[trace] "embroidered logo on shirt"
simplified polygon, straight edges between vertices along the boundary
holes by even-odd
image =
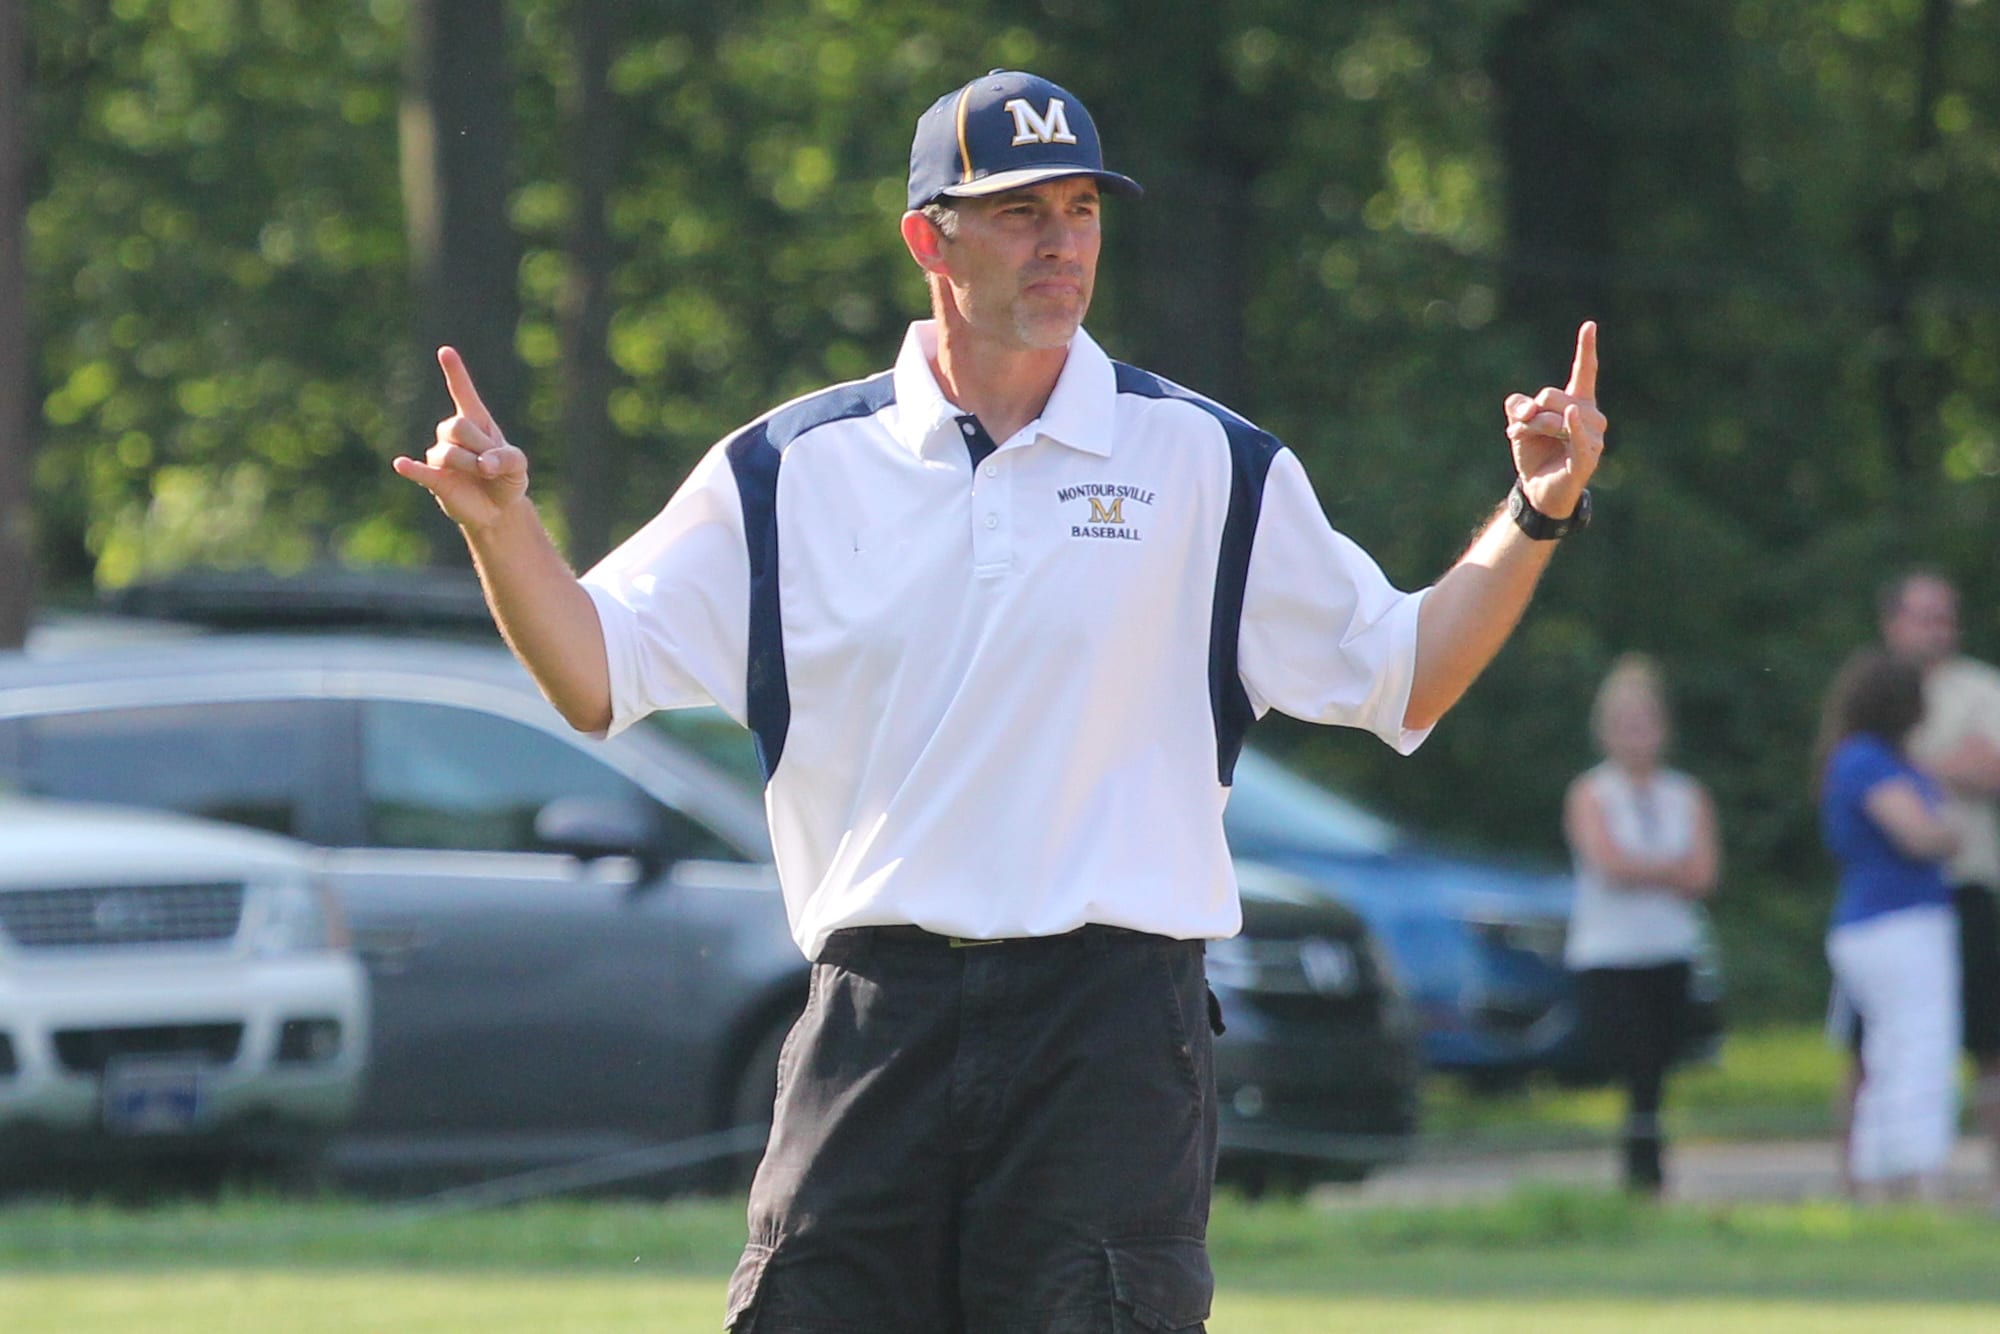
[[[1136,486],[1096,483],[1087,483],[1058,489],[1056,496],[1059,503],[1070,507],[1081,500],[1089,505],[1087,514],[1073,510],[1069,536],[1076,538],[1138,541],[1143,537],[1134,521],[1140,516],[1134,515],[1127,519],[1126,502],[1149,507],[1154,504],[1155,493]]]

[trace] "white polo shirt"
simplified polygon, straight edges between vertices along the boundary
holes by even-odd
[[[1425,735],[1402,727],[1414,666],[1420,594],[1398,593],[1364,552],[1330,527],[1294,454],[1224,408],[1143,371],[1114,363],[1080,331],[1042,416],[998,446],[942,393],[930,368],[937,333],[929,321],[912,326],[893,371],[793,400],[716,445],[657,517],[585,576],[605,633],[616,732],[653,710],[716,703],[754,732],[767,775],[766,804],[792,932],[809,958],[836,928],[899,923],[972,939],[1051,934],[1098,922],[1182,938],[1232,936],[1241,920],[1221,815],[1247,725],[1271,707],[1304,719],[1366,728],[1407,754]]]

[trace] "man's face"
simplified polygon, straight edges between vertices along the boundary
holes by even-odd
[[[1898,656],[1927,668],[1957,652],[1959,640],[1957,596],[1950,584],[1934,578],[1919,576],[1906,581],[1894,608],[1881,624],[1885,647]]]
[[[960,224],[957,237],[943,246],[950,297],[974,332],[1030,349],[1066,348],[1082,322],[1090,302],[1101,241],[1099,189],[1093,177],[1062,177],[990,197],[957,200]]]

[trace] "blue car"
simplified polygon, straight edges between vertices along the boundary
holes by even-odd
[[[1534,1069],[1567,1067],[1577,1060],[1576,1004],[1562,956],[1574,889],[1570,875],[1455,854],[1433,847],[1255,750],[1246,749],[1239,760],[1224,822],[1234,855],[1291,872],[1358,912],[1385,948],[1416,1011],[1427,1065],[1482,1085],[1506,1086]]]

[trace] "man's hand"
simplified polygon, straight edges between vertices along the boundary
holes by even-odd
[[[1602,454],[1606,421],[1596,405],[1597,353],[1597,325],[1587,321],[1579,327],[1572,371],[1565,389],[1545,388],[1533,397],[1515,393],[1506,399],[1507,430],[1516,469],[1531,505],[1541,513],[1557,519],[1571,516]]]
[[[438,423],[435,442],[427,452],[424,463],[402,456],[392,462],[396,473],[427,488],[447,515],[467,530],[489,527],[525,496],[528,481],[526,456],[507,442],[477,391],[461,356],[451,347],[440,348],[437,355],[457,414]]]

